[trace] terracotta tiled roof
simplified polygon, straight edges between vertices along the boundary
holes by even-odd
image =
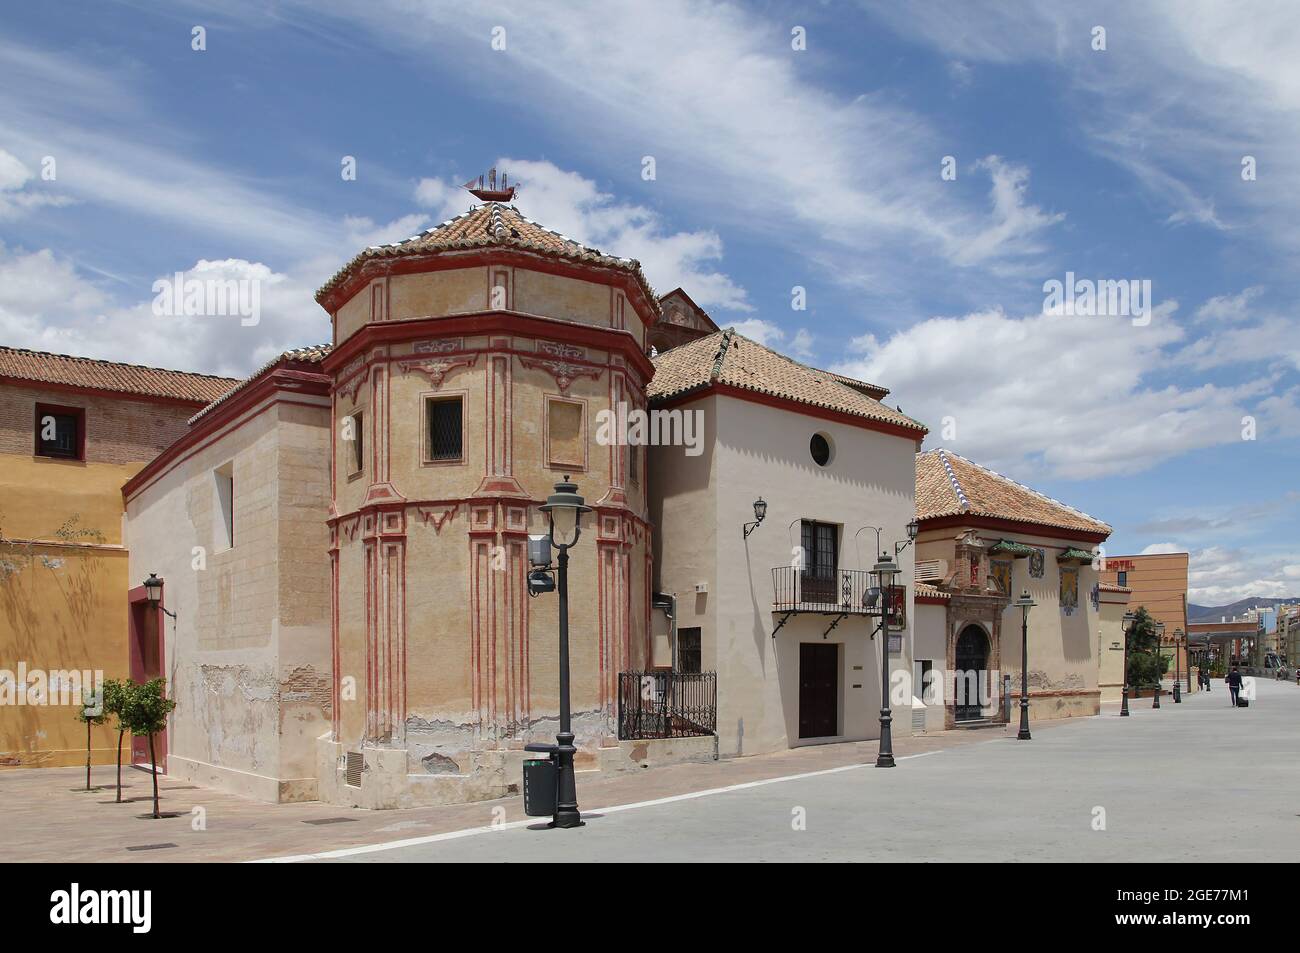
[[[516,248],[570,260],[621,269],[630,272],[642,286],[648,300],[657,308],[658,301],[637,260],[615,257],[586,246],[526,218],[515,206],[496,202],[487,202],[419,234],[398,242],[366,248],[328,280],[316,293],[317,302],[342,283],[353,270],[368,260],[458,250],[492,247]]]
[[[332,351],[332,345],[322,344],[287,350],[266,363],[246,379],[239,382],[220,397],[203,408],[189,419],[188,423],[192,424],[244,389],[270,370],[278,366],[292,364],[309,365],[318,364]]]
[[[1099,583],[1098,586],[1100,592],[1131,593],[1132,589],[1128,587],[1109,583]]]
[[[883,400],[889,393],[888,389],[877,385],[862,381],[830,371],[818,370],[817,373],[826,375],[876,400]]]
[[[950,593],[933,585],[928,583],[914,582],[915,597],[920,598],[927,598],[950,599]]]
[[[202,403],[214,400],[238,384],[239,380],[208,375],[0,346],[0,377],[42,383]]]
[[[1103,522],[945,449],[935,449],[916,455],[916,503],[918,519],[926,519],[965,514],[1026,522],[1042,526],[1110,535],[1111,527]]]
[[[647,390],[650,400],[663,400],[718,383],[882,422],[913,430],[919,438],[927,432],[925,426],[849,385],[839,376],[804,365],[728,328],[724,330],[686,343],[657,355],[653,360],[657,370]]]

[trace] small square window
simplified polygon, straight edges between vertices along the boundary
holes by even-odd
[[[59,407],[38,404],[36,408],[35,425],[35,455],[55,458],[79,460],[84,459],[84,410],[80,408]]]
[[[364,425],[363,413],[358,411],[349,417],[349,424],[345,434],[345,441],[348,446],[349,477],[364,471],[365,452]]]
[[[463,460],[464,455],[463,438],[463,399],[459,396],[442,398],[426,398],[426,460],[433,462],[451,462]]]

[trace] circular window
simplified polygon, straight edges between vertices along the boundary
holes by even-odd
[[[831,457],[832,449],[829,440],[825,435],[818,433],[811,438],[809,448],[812,458],[817,465],[823,467],[827,465]]]

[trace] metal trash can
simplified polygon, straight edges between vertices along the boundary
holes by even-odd
[[[525,814],[529,816],[554,816],[557,797],[557,778],[555,762],[549,759],[532,759],[523,761],[523,789]]]

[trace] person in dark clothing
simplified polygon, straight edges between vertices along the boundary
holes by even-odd
[[[1226,680],[1230,693],[1230,699],[1232,706],[1237,707],[1240,690],[1242,683],[1242,677],[1237,666],[1234,665]]]

